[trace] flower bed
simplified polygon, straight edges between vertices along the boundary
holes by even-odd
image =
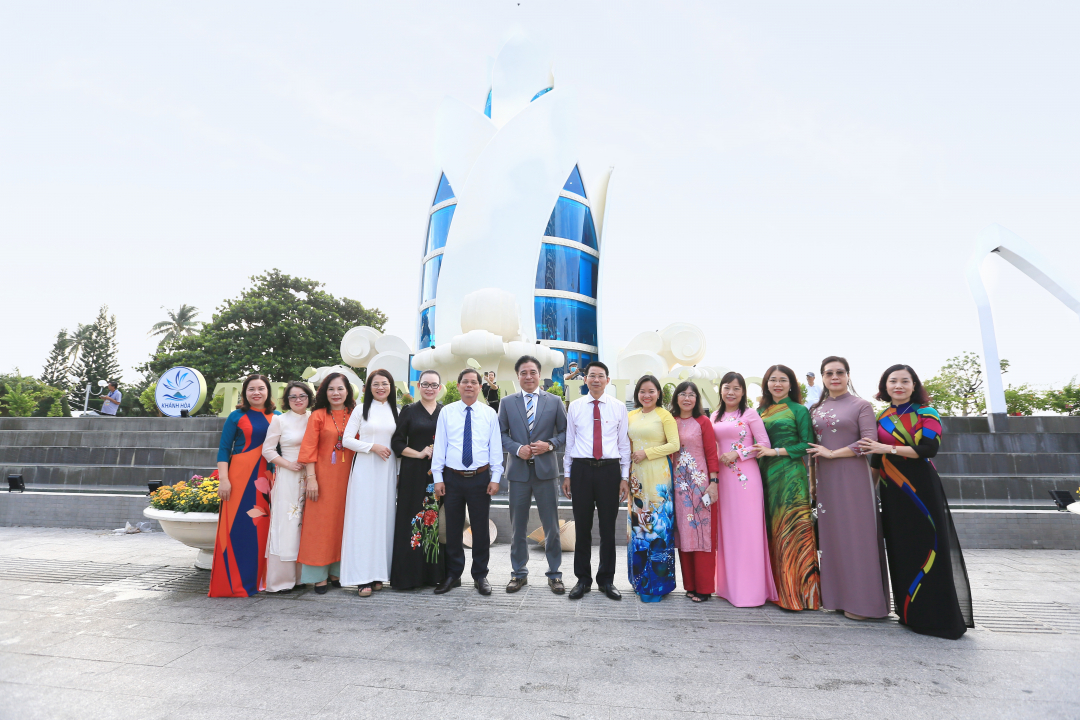
[[[220,499],[217,494],[219,485],[217,470],[207,477],[193,475],[190,481],[182,481],[170,486],[163,486],[151,494],[150,504],[154,509],[186,513],[190,512],[211,513],[218,513],[220,508]]]

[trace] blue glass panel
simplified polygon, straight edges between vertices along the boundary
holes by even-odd
[[[424,255],[430,254],[430,253],[445,246],[449,230],[456,206],[457,205],[451,205],[437,211],[430,216],[427,243]]]
[[[537,271],[535,288],[540,289],[557,290],[577,293],[595,298],[598,273],[598,259],[580,249],[546,243],[542,245]]]
[[[538,297],[534,298],[534,314],[536,325],[537,339],[556,340],[597,346],[597,312],[595,306],[575,300],[561,298]]]
[[[442,174],[440,180],[436,194],[432,206],[437,205],[447,200],[454,198],[455,194],[446,177],[445,174]]]
[[[492,92],[490,88],[487,96],[484,113],[488,118],[492,118],[491,117]]]
[[[418,350],[426,349],[435,345],[434,337],[435,317],[436,306],[432,306],[421,311],[419,319],[418,336],[418,342],[417,346]]]
[[[438,279],[444,255],[438,255],[433,258],[424,264],[423,275],[421,303],[435,299],[437,290]]]
[[[581,351],[561,349],[560,351],[564,354],[564,365],[553,370],[552,376],[554,381],[564,385],[564,377],[569,371],[569,364],[572,362],[578,362],[577,367],[579,371],[583,371],[586,365],[597,358],[595,354]],[[588,391],[587,386],[583,385],[579,394],[585,395]],[[569,398],[570,400],[577,399],[576,398]]]
[[[549,87],[542,90],[535,94],[530,101],[530,102],[534,101],[540,97],[550,91],[554,88]]]
[[[577,166],[576,165],[565,184],[563,189],[569,192],[572,192],[583,197],[587,197],[582,179]]]
[[[560,196],[550,218],[545,232],[547,236],[558,237],[580,242],[594,249],[598,248],[595,229],[590,208],[579,202]]]

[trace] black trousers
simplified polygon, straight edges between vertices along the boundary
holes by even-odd
[[[470,517],[473,543],[472,552],[472,575],[474,579],[487,577],[490,551],[489,514],[491,498],[486,492],[490,479],[490,469],[471,477],[464,477],[445,468],[443,475],[445,486],[444,506],[446,511],[446,571],[448,577],[461,578],[465,568],[465,555],[463,542],[466,508]]]
[[[603,586],[614,583],[616,560],[615,527],[619,511],[619,489],[621,481],[621,470],[618,461],[598,468],[576,459],[571,464],[570,482],[572,507],[576,529],[576,536],[574,556],[574,571],[578,580],[591,584],[593,579],[591,568],[591,550],[594,507],[599,524],[600,547],[599,562],[596,579],[598,585]]]

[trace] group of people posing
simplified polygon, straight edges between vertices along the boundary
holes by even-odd
[[[230,415],[223,432],[218,465],[222,502],[209,595],[235,597],[311,584],[320,595],[330,587],[355,586],[364,598],[388,584],[398,591],[432,585],[438,595],[459,586],[466,567],[464,543],[466,511],[471,522],[472,576],[477,591],[488,596],[489,509],[504,474],[508,480],[512,575],[505,592],[517,592],[528,583],[527,523],[534,499],[545,536],[548,588],[563,595],[558,489],[571,501],[575,525],[574,584],[567,597],[578,600],[594,586],[617,601],[615,524],[626,502],[628,580],[642,602],[657,602],[676,588],[675,552],[678,548],[685,594],[693,602],[705,602],[714,594],[741,608],[772,602],[789,611],[829,608],[857,621],[888,616],[890,591],[899,621],[920,633],[958,639],[973,622],[967,573],[940,480],[931,461],[939,449],[942,424],[913,368],[894,364],[881,377],[876,398],[890,404],[875,416],[872,404],[853,393],[846,359],[828,356],[820,365],[824,392],[806,408],[793,370],[780,364],[768,368],[757,409],[749,406],[744,376],[730,371],[720,381],[721,407],[707,415],[697,385],[687,380],[676,387],[665,410],[660,380],[646,375],[635,384],[633,412],[607,390],[608,368],[596,360],[583,369],[588,394],[568,404],[541,389],[541,362],[525,355],[514,366],[520,391],[502,398],[497,411],[480,400],[483,381],[477,371],[466,368],[457,378],[461,400],[444,406],[437,402],[443,378],[429,370],[419,378],[419,400],[398,410],[393,377],[383,369],[369,373],[359,405],[345,376],[335,373],[325,377],[314,396],[305,382],[286,386],[287,413],[277,414],[265,375],[251,375],[244,381],[240,408]],[[591,559],[594,517],[600,538],[598,569],[593,576]]]

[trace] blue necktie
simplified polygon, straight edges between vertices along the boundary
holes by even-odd
[[[533,395],[530,393],[525,394],[526,402],[526,411],[528,426],[528,431],[531,439],[535,418],[535,410],[533,402]]]
[[[471,415],[471,406],[466,406],[465,410],[466,414],[464,423],[463,436],[462,457],[463,469],[468,470],[472,464],[473,460],[472,434]]]

